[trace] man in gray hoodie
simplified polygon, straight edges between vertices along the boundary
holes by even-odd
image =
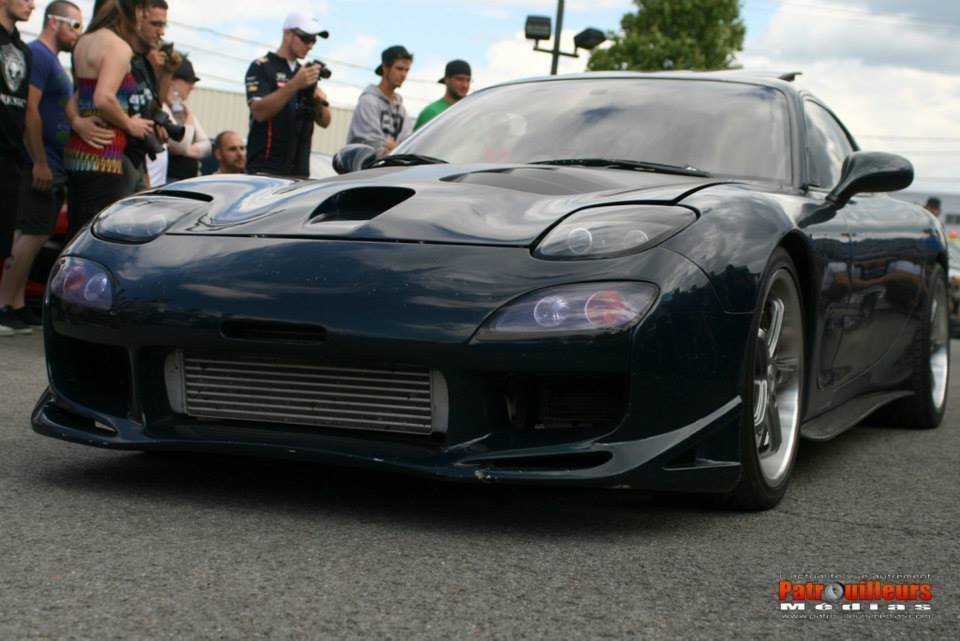
[[[374,72],[383,77],[379,84],[370,84],[361,95],[351,121],[347,139],[347,144],[358,143],[366,144],[377,150],[377,156],[383,156],[390,152],[412,132],[413,122],[408,116],[401,97],[396,91],[404,83],[413,61],[413,55],[402,46],[396,45],[383,50],[381,64]]]

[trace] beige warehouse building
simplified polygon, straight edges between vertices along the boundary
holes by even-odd
[[[233,130],[246,137],[248,131],[249,111],[243,94],[235,92],[198,87],[191,93],[189,102],[208,135],[212,138],[225,129]],[[315,128],[313,139],[313,149],[325,153],[332,154],[345,145],[353,109],[333,106],[331,125],[326,129]]]

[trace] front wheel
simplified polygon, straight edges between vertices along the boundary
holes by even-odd
[[[742,479],[730,497],[737,508],[749,510],[763,510],[775,506],[785,494],[797,455],[804,384],[804,318],[795,266],[788,253],[779,248],[770,259],[762,281],[743,370],[742,392],[745,408],[740,438]]]

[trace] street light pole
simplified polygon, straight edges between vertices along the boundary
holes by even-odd
[[[561,54],[560,49],[560,44],[563,22],[565,0],[558,0],[558,4],[556,22],[556,29],[552,54],[551,75],[557,75],[559,58]]]
[[[552,54],[551,75],[556,75],[558,71],[559,56],[578,58],[578,49],[591,51],[601,44],[606,40],[606,35],[597,28],[586,28],[574,37],[574,52],[565,52],[561,50],[561,41],[565,4],[564,0],[558,0],[556,23],[556,29],[552,36],[554,41],[552,50],[540,47],[540,43],[550,39],[552,30],[551,20],[548,16],[533,15],[527,16],[524,32],[527,39],[534,41],[533,51],[548,53]]]

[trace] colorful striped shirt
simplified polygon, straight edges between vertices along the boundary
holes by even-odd
[[[76,132],[72,132],[64,151],[64,159],[65,169],[69,172],[98,172],[122,175],[124,151],[127,144],[127,136],[123,131],[115,130],[113,140],[101,149],[97,149],[87,144]],[[79,112],[82,117],[96,116],[100,114],[94,104],[94,93],[98,80],[87,78],[77,78],[77,84]],[[137,91],[137,82],[131,73],[127,72],[116,95],[122,110],[128,113],[130,96]]]

